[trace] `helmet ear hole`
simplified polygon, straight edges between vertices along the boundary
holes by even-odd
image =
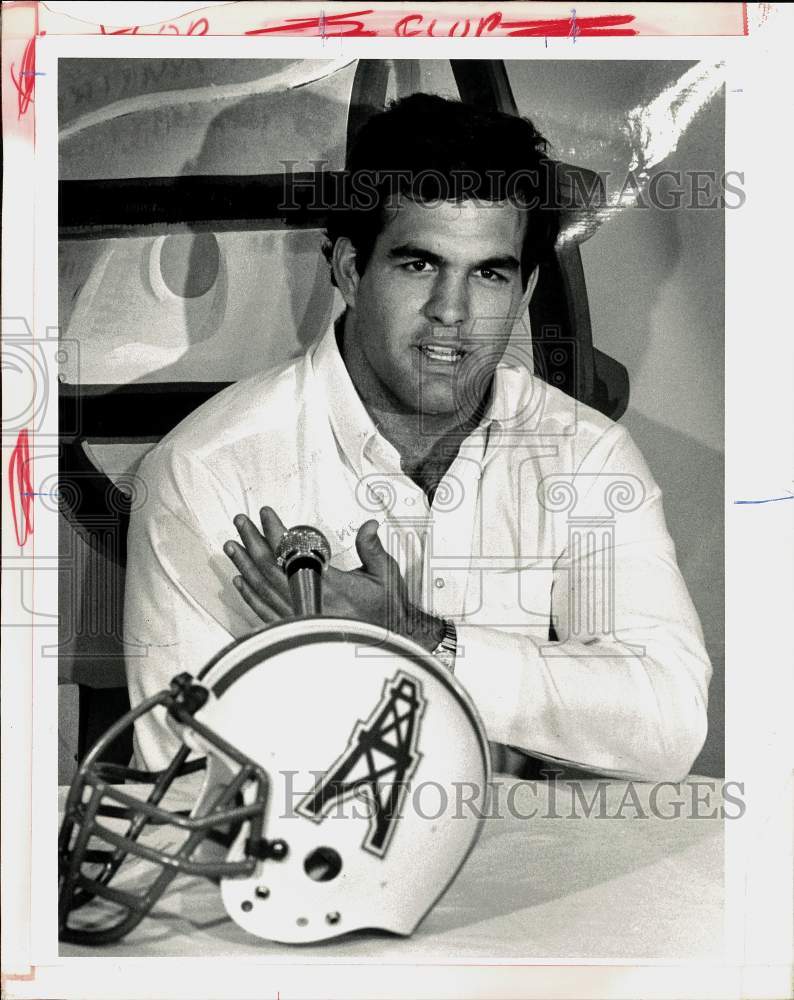
[[[311,880],[323,882],[329,881],[337,877],[342,869],[342,860],[337,851],[329,847],[321,846],[309,853],[304,860],[304,870]]]

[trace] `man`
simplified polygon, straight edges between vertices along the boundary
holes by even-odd
[[[196,671],[231,640],[293,615],[285,581],[273,554],[285,525],[311,523],[329,537],[332,567],[324,578],[324,613],[370,621],[411,637],[453,670],[478,707],[490,739],[540,758],[616,776],[674,780],[685,775],[704,741],[710,664],[663,518],[660,492],[626,430],[533,377],[527,364],[516,363],[521,327],[543,257],[551,252],[558,222],[549,200],[545,143],[529,122],[425,95],[400,100],[362,128],[350,157],[348,204],[329,218],[327,255],[346,308],[337,322],[301,359],[237,384],[214,398],[165,438],[140,467],[151,497],[131,519],[125,614],[125,639],[146,653],[127,661],[132,702],[161,688],[180,670]],[[137,753],[150,768],[164,766],[175,744],[161,717],[146,716],[136,733]]]

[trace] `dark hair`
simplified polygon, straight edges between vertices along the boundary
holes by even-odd
[[[330,263],[337,238],[349,237],[356,251],[356,268],[363,275],[377,239],[385,224],[385,210],[400,194],[423,202],[445,200],[511,201],[529,213],[522,255],[521,274],[524,287],[535,265],[551,255],[560,227],[556,196],[555,163],[547,155],[548,143],[528,119],[496,111],[485,111],[464,103],[429,94],[419,93],[391,102],[388,109],[369,118],[357,134],[348,154],[342,196],[328,215],[323,252]]]

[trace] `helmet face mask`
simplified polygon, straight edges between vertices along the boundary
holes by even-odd
[[[178,874],[199,875],[219,882],[223,905],[237,925],[264,939],[288,943],[312,942],[368,928],[409,935],[449,885],[476,841],[482,823],[490,775],[484,730],[466,693],[436,661],[415,644],[363,623],[317,617],[272,625],[222,651],[194,680],[187,673],[175,678],[170,689],[144,702],[108,731],[82,763],[69,794],[59,842],[60,939],[82,944],[101,944],[122,938],[149,912]],[[97,763],[108,743],[143,714],[161,705],[184,743],[167,770],[154,775]],[[186,812],[166,808],[162,800],[190,773],[203,769],[203,785]],[[123,876],[126,857],[150,863],[155,873],[147,885],[128,890]],[[79,911],[94,910],[96,902],[114,905],[118,913],[87,926]],[[166,827],[167,849],[154,846],[144,831]],[[119,782],[127,780],[152,786],[144,799]],[[187,761],[191,750],[203,755],[203,760]],[[463,810],[458,795],[463,785],[467,791]]]
[[[125,715],[97,742],[78,769],[67,799],[58,842],[59,878],[59,940],[80,944],[105,944],[121,939],[146,916],[178,874],[201,875],[211,879],[253,871],[257,860],[253,851],[234,864],[214,856],[201,860],[201,846],[224,841],[245,822],[254,842],[260,840],[268,788],[268,777],[256,763],[242,758],[218,736],[191,716],[197,702],[205,700],[201,690],[186,673],[173,680],[170,688],[149,699]],[[167,768],[160,772],[148,772],[99,762],[104,749],[138,718],[162,704],[174,719],[200,729],[204,740],[221,754],[230,751],[238,758],[236,771],[227,770],[228,780],[224,785],[214,781],[212,795],[205,795],[201,809],[175,811],[160,804],[177,779],[207,770],[207,757],[187,762],[191,747],[183,745]],[[141,857],[152,864],[155,876],[146,884],[131,888],[119,887],[117,877],[126,860]],[[168,851],[147,846],[140,839],[147,827],[165,827],[176,835],[177,844]],[[107,903],[99,925],[73,926],[70,915],[96,900]],[[127,781],[152,787],[144,799],[120,783]]]

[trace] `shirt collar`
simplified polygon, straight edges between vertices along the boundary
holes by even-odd
[[[313,369],[323,388],[328,404],[330,422],[339,446],[358,474],[362,474],[366,448],[377,445],[383,454],[396,456],[399,468],[399,457],[393,447],[379,432],[353,384],[338,348],[337,329],[345,321],[343,313],[330,323],[325,333],[314,346],[311,360]],[[495,370],[491,396],[487,409],[475,433],[492,428],[498,430],[515,422],[517,415],[524,411],[532,391],[532,374],[523,366],[501,362]]]
[[[534,380],[532,373],[522,365],[501,362],[495,370],[490,401],[482,424],[495,425],[494,429],[501,430],[514,426],[521,414],[525,413],[533,392]]]
[[[339,351],[336,334],[344,319],[344,312],[330,324],[325,333],[315,345],[311,360],[315,374],[323,389],[328,405],[329,418],[334,434],[342,452],[358,474],[362,475],[364,448],[374,438],[379,437],[376,425],[369,414],[355,388]]]

